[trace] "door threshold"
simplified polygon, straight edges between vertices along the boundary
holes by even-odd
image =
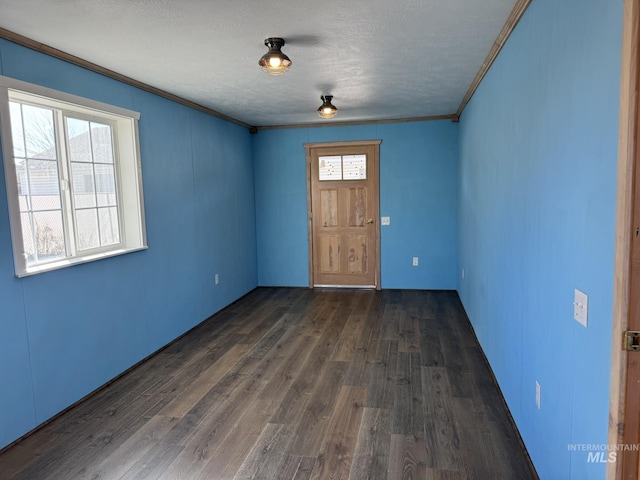
[[[377,286],[373,285],[336,285],[318,284],[314,284],[313,287],[316,288],[329,288],[352,289],[366,289],[371,290],[371,289],[375,290]]]

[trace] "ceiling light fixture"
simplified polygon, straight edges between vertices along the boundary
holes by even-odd
[[[288,70],[292,63],[288,56],[281,52],[281,47],[285,46],[285,41],[281,38],[272,37],[265,39],[264,44],[270,49],[266,54],[262,56],[258,62],[263,71],[271,75],[283,75]]]
[[[317,110],[318,115],[323,118],[328,119],[334,117],[337,113],[338,109],[331,103],[333,96],[331,95],[323,95],[320,97],[323,103]]]

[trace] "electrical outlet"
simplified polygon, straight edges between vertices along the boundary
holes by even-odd
[[[412,265],[414,266],[414,267],[419,265],[419,258],[417,257],[413,257]]]
[[[390,225],[390,217],[386,216],[382,216],[384,217],[381,217],[381,225],[385,226]]]
[[[575,289],[574,298],[574,319],[586,328],[587,328],[588,310],[588,295],[587,295],[579,290]]]
[[[215,285],[218,285],[220,280],[219,276],[220,275],[216,273],[215,276]]]
[[[541,407],[541,387],[537,380],[535,383],[536,390],[535,393],[535,402],[538,409],[542,408]]]

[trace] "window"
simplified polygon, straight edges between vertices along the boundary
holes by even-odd
[[[366,155],[360,154],[361,155],[323,156],[318,157],[319,165],[319,181],[344,180],[366,180]]]
[[[137,127],[138,113],[40,87],[0,76],[0,122],[16,275],[24,276],[146,248]]]

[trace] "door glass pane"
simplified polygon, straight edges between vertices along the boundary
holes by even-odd
[[[343,159],[343,180],[362,180],[366,179],[366,155],[346,155],[342,157]]]
[[[341,156],[320,156],[319,159],[319,181],[342,180],[342,160]]]

